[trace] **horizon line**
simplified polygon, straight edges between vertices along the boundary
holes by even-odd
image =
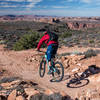
[[[100,17],[100,16],[64,16],[52,15],[43,15],[31,14],[17,14],[19,15],[15,14],[4,14],[0,15],[1,16],[37,16],[50,17]]]

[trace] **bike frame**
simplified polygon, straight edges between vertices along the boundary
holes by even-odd
[[[47,55],[45,53],[45,57],[47,64],[48,69],[50,70],[49,62],[47,58]],[[56,72],[56,70],[53,66],[52,69],[53,67],[53,72]]]
[[[45,53],[45,57],[47,64],[48,69],[50,70],[49,63],[48,58],[47,60],[47,55]]]

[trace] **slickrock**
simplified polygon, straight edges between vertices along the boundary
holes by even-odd
[[[26,99],[22,96],[18,96],[17,95],[16,100],[24,100]]]
[[[16,90],[13,90],[8,97],[8,100],[16,100]]]
[[[1,84],[1,86],[6,88],[7,89],[11,88],[15,85],[16,85],[21,81],[19,80],[15,80],[15,81],[4,83]]]
[[[46,95],[51,95],[55,93],[51,90],[49,89],[48,88],[45,92]]]
[[[26,87],[25,92],[28,96],[27,100],[28,99],[29,100],[29,98],[33,95],[39,94],[39,91],[38,91],[31,87],[32,88],[27,88]]]

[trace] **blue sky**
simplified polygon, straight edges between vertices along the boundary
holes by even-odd
[[[14,14],[17,15],[42,15],[59,16],[100,16],[100,0],[0,0],[0,15]]]

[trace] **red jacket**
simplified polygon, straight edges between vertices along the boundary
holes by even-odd
[[[59,43],[51,40],[50,42],[49,39],[51,37],[48,34],[46,34],[41,38],[39,42],[37,48],[39,50],[43,42],[45,42],[46,45],[49,46],[50,44],[58,44]],[[49,42],[48,41],[49,41]]]

